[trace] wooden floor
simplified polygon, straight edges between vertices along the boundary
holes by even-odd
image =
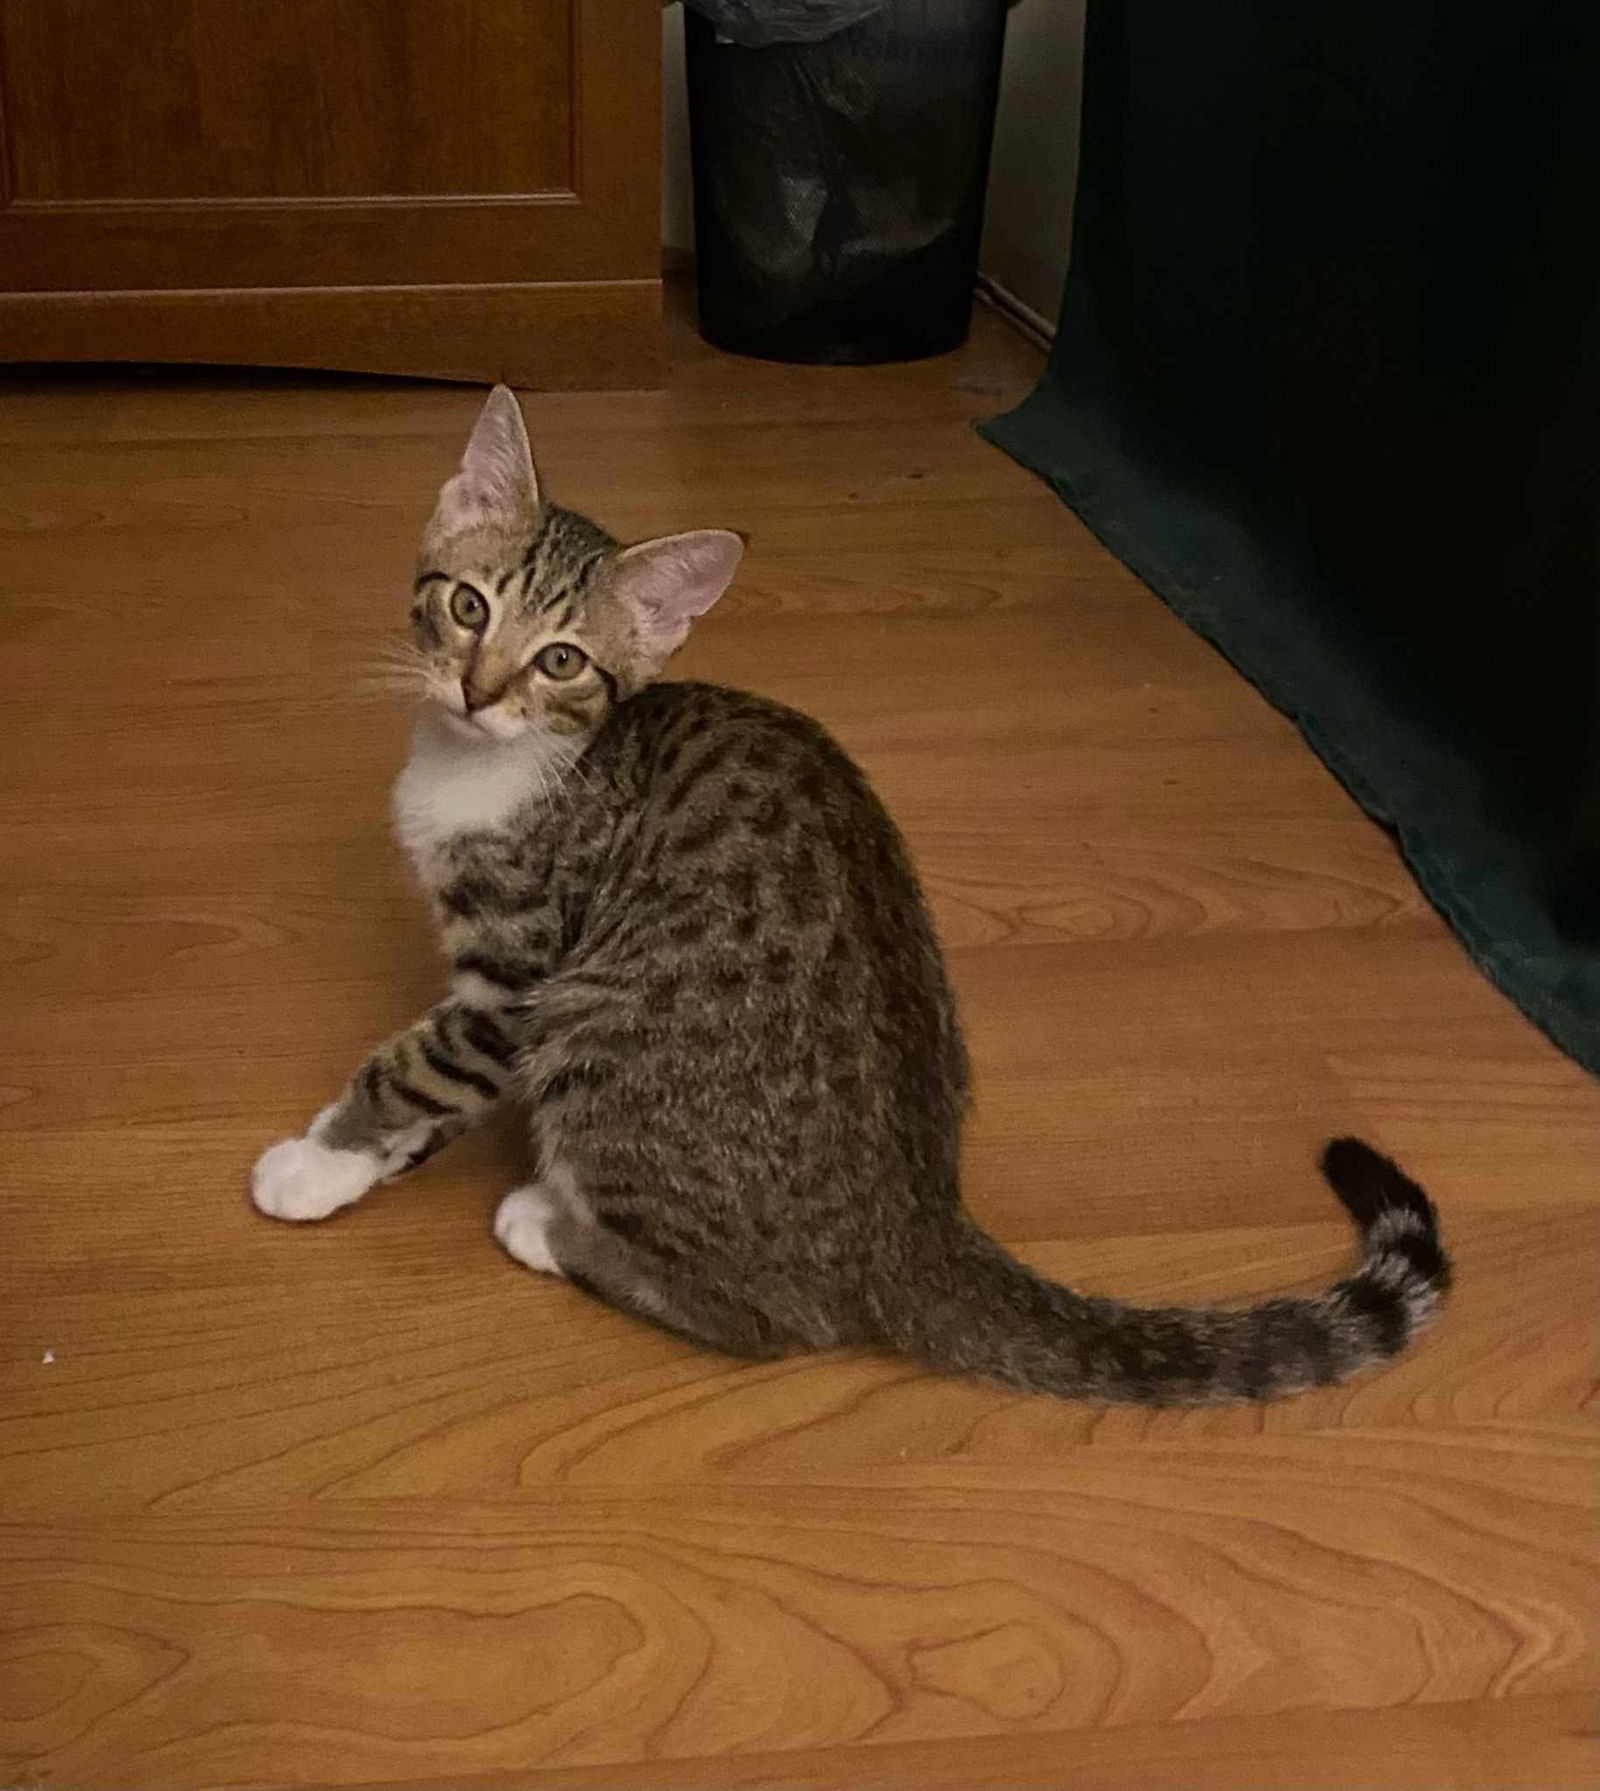
[[[985,317],[968,352],[916,368],[825,372],[722,361],[679,334],[666,393],[533,398],[528,410],[549,484],[626,535],[721,523],[752,533],[746,573],[682,660],[683,671],[755,687],[819,714],[864,762],[913,843],[950,952],[976,1062],[970,1203],[1031,1262],[1105,1292],[1199,1302],[1316,1283],[1348,1262],[1351,1237],[1310,1162],[1323,1138],[1350,1129],[1382,1141],[1438,1195],[1460,1282],[1438,1331],[1393,1371],[1271,1408],[1153,1415],[1035,1401],[865,1358],[736,1366],[520,1272],[489,1241],[488,1213],[517,1173],[512,1133],[477,1138],[344,1218],[296,1232],[256,1217],[243,1192],[257,1150],[307,1120],[371,1041],[428,1000],[438,977],[428,933],[385,825],[405,718],[362,682],[372,654],[402,623],[414,539],[477,406],[467,389],[239,375],[10,375],[0,385],[0,646],[5,980],[0,1067],[0,1780],[59,1787],[1064,1787],[1253,1791],[1579,1787],[1595,1773],[1596,1090],[1475,973],[1395,857],[1283,720],[1093,542],[1064,506],[967,427],[1026,389],[1035,355]]]

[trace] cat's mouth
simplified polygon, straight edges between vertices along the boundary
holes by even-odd
[[[448,732],[459,738],[479,743],[492,742],[504,743],[521,738],[529,732],[530,724],[525,718],[512,714],[499,706],[468,711],[458,697],[456,702],[439,701],[436,708]]]

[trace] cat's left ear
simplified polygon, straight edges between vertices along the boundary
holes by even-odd
[[[615,562],[615,590],[632,615],[641,642],[650,654],[664,658],[682,644],[692,622],[712,607],[731,582],[744,551],[743,538],[728,530],[700,530],[655,539],[625,549]]]
[[[529,441],[518,402],[509,388],[498,384],[489,396],[469,438],[458,472],[442,487],[432,526],[446,535],[476,528],[495,528],[511,531],[528,527],[538,519],[541,497]]]

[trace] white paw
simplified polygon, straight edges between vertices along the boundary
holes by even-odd
[[[309,1136],[278,1143],[264,1152],[253,1167],[251,1196],[258,1209],[271,1217],[291,1221],[319,1220],[360,1199],[376,1183],[384,1165],[370,1153],[331,1149]]]
[[[512,1191],[500,1202],[494,1221],[494,1235],[507,1253],[530,1269],[560,1276],[562,1271],[549,1247],[548,1233],[555,1211],[551,1197],[535,1184]]]

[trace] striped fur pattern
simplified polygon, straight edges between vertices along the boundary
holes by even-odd
[[[396,788],[397,823],[432,905],[452,972],[448,997],[374,1053],[305,1136],[271,1148],[256,1167],[256,1202],[278,1218],[320,1218],[415,1164],[512,1094],[528,1115],[531,1179],[500,1202],[495,1235],[517,1260],[713,1347],[754,1358],[844,1346],[893,1350],[934,1366],[1065,1397],[1164,1404],[1265,1398],[1336,1381],[1397,1353],[1432,1316],[1449,1277],[1429,1200],[1393,1163],[1354,1139],[1329,1145],[1322,1170],[1360,1230],[1361,1264],[1326,1292],[1234,1309],[1140,1308],[1074,1291],[1034,1274],[978,1229],[961,1205],[958,1170],[968,1065],[942,960],[903,841],[858,770],[814,721],[764,699],[708,685],[656,681],[665,659],[733,574],[739,542],[715,531],[627,548],[541,494],[513,399],[497,392],[434,516],[419,569],[413,627],[423,702],[410,760]]]

